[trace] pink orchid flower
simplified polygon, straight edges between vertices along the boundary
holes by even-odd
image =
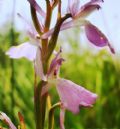
[[[41,46],[39,38],[37,38],[38,35],[36,31],[33,27],[24,17],[19,14],[18,14],[21,19],[25,22],[27,27],[28,27],[27,32],[28,38],[29,36],[29,41],[27,42],[25,42],[17,46],[13,46],[6,52],[6,56],[7,55],[11,58],[15,59],[24,58],[22,57],[26,58],[31,61],[34,62],[35,68],[36,73],[41,79],[46,81],[46,78],[43,72],[43,68],[41,60]]]
[[[91,107],[94,102],[95,104],[95,101],[97,97],[97,95],[87,90],[81,86],[78,85],[69,80],[64,79],[62,78],[58,78],[57,81],[57,87],[56,87],[60,97],[62,103],[64,107],[65,108],[74,113],[75,114],[79,112],[79,106],[90,107]]]
[[[97,95],[93,93],[78,85],[69,80],[64,79],[62,78],[58,78],[57,81],[57,86],[56,86],[58,93],[59,94],[62,105],[62,107],[60,113],[60,123],[61,129],[62,129],[66,128],[64,126],[64,119],[65,109],[66,109],[74,113],[75,114],[79,112],[79,107],[83,106],[86,107],[92,107],[92,104],[94,104],[97,98]]]
[[[80,19],[82,18],[83,19],[90,14],[97,9],[100,9],[100,3],[104,1],[102,0],[92,0],[84,5],[80,7],[80,1],[78,0],[67,0],[69,1],[68,4],[69,2],[68,7],[68,12],[70,12],[72,14],[73,20]],[[86,19],[83,25],[85,29],[86,37],[87,35],[88,40],[96,46],[101,47],[108,46],[113,54],[114,53],[115,53],[114,49],[113,49],[105,35],[95,26],[91,23],[88,21]]]
[[[65,79],[59,77],[59,73],[60,67],[62,64],[62,63],[64,60],[60,55],[62,51],[61,52],[61,48],[60,50],[56,55],[54,59],[53,59],[49,68],[48,76],[46,77],[50,78],[50,80],[50,82],[48,78],[48,84],[44,90],[43,88],[43,92],[42,95],[50,89],[51,83],[52,80],[52,85],[54,83],[55,83],[57,91],[59,95],[61,102],[60,120],[60,125],[61,129],[64,129],[64,117],[65,111],[66,109],[76,114],[79,112],[79,107],[83,106],[86,107],[92,107],[92,104],[94,104],[97,98],[97,95],[87,90],[83,87],[76,84],[69,80]],[[53,77],[54,77],[55,80],[53,81]],[[53,75],[52,77],[51,75],[51,74]]]
[[[32,44],[29,42],[24,42],[26,43],[21,43],[23,44],[17,46],[13,46],[6,52],[6,56],[7,54],[10,58],[17,59],[25,57],[26,58],[29,60],[34,62],[35,68],[36,73],[41,79],[46,81],[46,78],[43,72],[43,68],[41,58],[41,50],[40,46],[38,46],[35,44],[34,43]]]
[[[72,16],[72,19],[71,20],[66,22],[62,24],[60,31],[64,30],[74,27],[79,27],[77,26],[84,27],[86,35],[89,41],[93,44],[98,47],[103,47],[108,46],[113,54],[115,53],[115,50],[114,49],[109,42],[109,41],[105,35],[94,25],[85,19],[86,17],[96,10],[100,9],[100,3],[104,1],[102,0],[92,0],[84,5],[80,7],[80,0],[69,0],[68,3],[68,14],[69,12]],[[54,28],[51,29],[51,30],[41,36],[41,38],[45,39],[46,38],[47,38],[52,35],[52,34],[54,30]]]

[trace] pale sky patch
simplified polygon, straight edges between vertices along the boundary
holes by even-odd
[[[104,3],[102,5],[102,10],[94,12],[88,19],[97,26],[107,35],[110,40],[111,44],[114,46],[117,53],[120,53],[120,24],[119,26],[120,20],[120,0],[114,0],[114,3],[113,0],[104,0]],[[22,19],[21,21],[19,17],[18,19],[17,13],[19,13],[23,15],[25,17],[32,22],[31,19],[29,7],[29,2],[28,4],[27,0],[16,0],[16,4],[15,11],[15,25],[18,30],[23,31],[24,29],[24,23],[22,23]],[[1,5],[0,12],[1,10],[0,21],[0,26],[2,26],[6,21],[11,19],[11,15],[13,6],[13,1],[15,1],[15,0],[4,0]],[[63,7],[62,12],[65,13],[67,4],[67,1],[63,1],[62,3]],[[44,10],[45,8],[45,4],[44,0],[38,0],[38,2]],[[80,4],[82,4],[88,1],[89,0],[81,0]],[[52,26],[54,25],[55,21],[54,19],[52,22]],[[52,16],[54,17],[57,15],[55,14]]]

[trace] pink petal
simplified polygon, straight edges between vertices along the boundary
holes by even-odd
[[[34,37],[38,34],[37,33],[35,29],[32,25],[25,17],[18,13],[19,14],[17,14],[19,18],[23,21],[25,25],[25,29],[27,33],[30,38],[36,38]]]
[[[111,46],[108,40],[104,34],[95,26],[89,22],[85,25],[85,29],[86,35],[89,41],[95,45],[96,46],[100,47],[109,46],[110,49],[113,54],[115,52],[113,48]]]
[[[20,45],[11,47],[6,53],[10,58],[18,59],[24,57],[31,61],[35,60],[37,48],[37,46],[33,45],[28,42],[26,42]]]
[[[17,14],[20,19],[24,22],[25,26],[25,30],[27,34],[30,38],[36,38],[36,34],[37,36],[38,34],[36,30],[32,24],[23,16],[19,13]],[[39,26],[42,32],[43,32],[44,28],[44,27],[41,21],[39,21]]]
[[[0,119],[6,122],[9,127],[11,128],[9,129],[17,129],[14,124],[13,124],[9,118],[5,113],[1,112],[0,113]]]
[[[60,113],[60,127],[61,129],[65,129],[64,124],[65,111],[65,109],[63,108],[61,108]]]
[[[50,67],[47,74],[49,77],[52,73],[54,76],[57,76],[59,72],[60,68],[60,66],[61,66],[63,61],[64,61],[63,57],[62,59],[60,55],[62,51],[60,47],[60,51],[56,54],[55,58],[51,61]]]
[[[64,30],[74,27],[80,27],[85,25],[86,21],[87,20],[81,19],[73,19],[73,20],[63,23],[63,25],[62,25],[60,30],[62,30],[60,31]]]
[[[28,1],[36,10],[45,20],[46,14],[42,9],[37,3],[35,0],[28,0]]]
[[[80,5],[80,0],[68,0],[68,13],[71,13],[73,17],[74,17],[77,12],[79,11]]]
[[[80,11],[76,14],[74,18],[82,18],[86,17],[90,14],[97,9],[100,9],[100,5],[96,4],[91,4],[89,5],[85,5],[81,7]]]
[[[38,47],[36,55],[35,64],[35,69],[36,73],[42,80],[46,81],[47,79],[45,75],[44,75],[42,62],[41,55],[41,51],[40,47]]]
[[[84,20],[72,19],[74,20],[71,20],[67,22],[63,23],[60,29],[60,31],[61,31],[74,27],[83,26],[84,24]],[[51,36],[54,30],[54,28],[52,28],[52,29],[42,35],[40,38],[45,39]]]
[[[78,85],[69,80],[63,79],[59,79],[61,78],[57,79],[57,90],[60,97],[61,101],[66,109],[67,109],[74,113],[78,113],[79,111],[79,106],[91,107],[93,103],[94,104],[95,103],[97,96],[97,95],[93,93]]]
[[[46,39],[51,36],[54,30],[54,28],[52,28],[52,29],[45,33],[39,38],[43,39]]]

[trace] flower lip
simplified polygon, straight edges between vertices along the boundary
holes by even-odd
[[[95,26],[90,23],[89,23],[85,25],[85,29],[86,35],[89,41],[93,43],[95,45],[99,47],[102,47],[108,45],[108,40],[102,32]]]
[[[6,55],[10,56],[10,58],[12,58],[16,59],[24,57],[31,61],[33,61],[35,59],[37,48],[37,46],[30,44],[32,43],[26,42],[18,46],[14,46],[9,49],[6,53]],[[30,51],[31,49],[31,53]]]
[[[57,81],[57,85],[56,87],[61,100],[61,102],[67,110],[68,110],[74,113],[75,114],[79,112],[79,107],[81,106],[88,107],[92,107],[92,104],[94,104],[97,98],[97,95],[93,93],[78,85],[69,80],[64,79],[60,78],[58,78]]]
[[[91,43],[98,47],[103,47],[108,46],[113,54],[115,53],[115,50],[114,49],[109,42],[106,36],[95,26],[91,23],[90,22],[86,22],[85,27],[85,32],[88,39]]]

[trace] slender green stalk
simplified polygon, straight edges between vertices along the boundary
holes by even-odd
[[[48,61],[50,57],[56,46],[58,37],[62,23],[67,19],[71,17],[71,14],[66,14],[65,16],[58,20],[55,26],[54,32],[53,33],[49,42],[48,49],[47,59]]]
[[[36,10],[35,11],[34,6],[33,8],[31,4],[30,6],[32,19],[36,30],[39,34],[43,33],[41,31],[40,24],[38,20]]]
[[[50,26],[51,21],[52,9],[50,3],[50,1],[48,0],[46,0],[46,8],[47,6],[46,11],[47,13],[45,21],[45,28],[44,32],[48,31]]]
[[[54,129],[54,110],[58,107],[60,107],[61,103],[59,102],[55,104],[50,108],[49,113],[49,118],[48,125],[48,129]]]
[[[45,121],[46,108],[47,98],[48,93],[47,93],[42,96],[41,97],[41,111],[42,119],[41,117],[42,121],[42,129],[44,129]],[[42,89],[45,85],[46,87],[47,82],[44,82],[43,80]]]
[[[50,1],[48,0],[46,0],[46,10],[47,14],[46,12],[46,17],[44,25],[44,33],[47,33],[45,32],[49,31],[51,21],[52,11],[51,4],[50,6]],[[43,68],[45,75],[47,73],[48,63],[47,61],[46,63],[46,59],[48,48],[48,39],[42,39],[42,56]]]
[[[34,96],[34,101],[35,111],[36,125],[36,129],[43,129],[43,122],[42,124],[43,120],[42,121],[43,118],[43,112],[42,114],[43,107],[42,102],[43,104],[42,100],[43,101],[41,96],[42,88],[44,85],[44,81],[40,81],[36,87],[35,88],[34,93],[35,91]]]

